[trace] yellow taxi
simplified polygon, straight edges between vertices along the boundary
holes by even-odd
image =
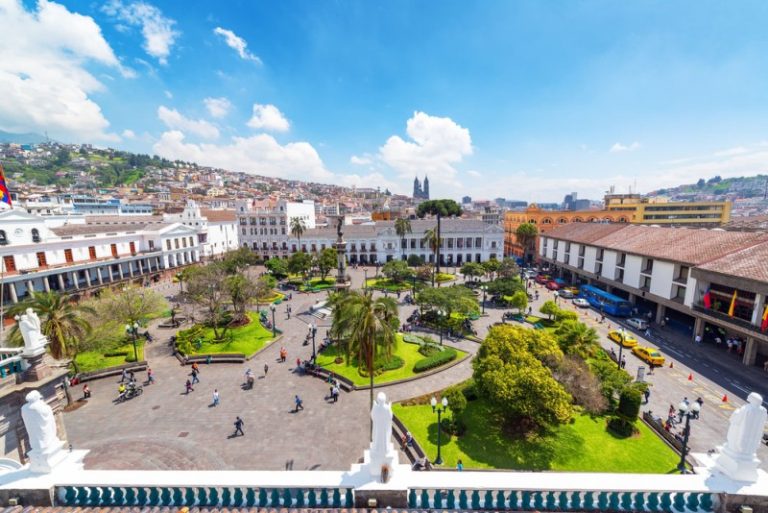
[[[579,288],[577,287],[567,287],[563,290],[566,290],[570,292],[575,296],[577,296],[579,293]]]
[[[665,359],[660,352],[653,348],[649,347],[640,346],[636,346],[632,348],[632,352],[639,358],[649,364],[656,366],[661,366],[665,364]]]
[[[634,347],[638,345],[637,339],[630,334],[616,330],[613,330],[608,333],[608,338],[615,342],[619,343],[624,347],[629,348]]]

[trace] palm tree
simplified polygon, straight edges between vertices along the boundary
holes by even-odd
[[[31,308],[41,319],[41,332],[48,338],[51,355],[56,359],[71,357],[76,373],[77,369],[74,357],[78,350],[78,340],[90,333],[91,327],[88,321],[84,318],[83,314],[96,314],[93,308],[68,301],[66,297],[54,291],[49,292],[36,292],[29,298],[13,306],[8,313],[13,316],[23,313],[27,308]],[[11,329],[9,337],[18,339],[18,324]]]
[[[401,240],[401,246],[403,259],[404,261],[406,241],[405,236],[412,233],[412,229],[411,224],[409,219],[401,217],[395,220],[394,226],[396,233]]]
[[[358,368],[367,372],[370,378],[370,406],[373,406],[374,366],[377,356],[390,359],[396,339],[396,333],[399,323],[397,302],[392,298],[386,297],[373,298],[371,292],[353,290],[334,295],[331,300],[333,311],[331,334],[338,339],[345,352],[347,364],[354,358],[357,362]]]
[[[436,240],[441,241],[441,217],[460,216],[462,212],[460,205],[453,200],[447,199],[438,199],[436,200],[430,200],[420,203],[417,209],[417,214],[420,218],[424,218],[427,214],[436,216],[437,220],[437,235]],[[436,253],[436,273],[439,274],[440,270],[440,255],[439,244]]]
[[[301,252],[301,237],[305,232],[307,228],[306,223],[304,219],[300,217],[291,217],[289,225],[291,235],[295,236],[298,240],[298,248]]]
[[[598,346],[599,340],[599,336],[595,329],[584,324],[578,321],[566,320],[557,328],[556,333],[561,349],[567,354],[577,354],[586,357],[590,355],[592,349]]]
[[[428,245],[435,256],[436,262],[439,257],[439,251],[441,240],[439,237],[439,232],[436,228],[432,228],[425,231],[422,241]],[[435,273],[433,273],[432,278],[432,286],[436,285],[435,284]],[[436,268],[439,269],[439,263]]]
[[[535,244],[538,233],[537,227],[532,223],[523,223],[517,227],[515,231],[515,235],[518,243],[523,247],[523,251],[524,262],[529,262],[528,257]]]

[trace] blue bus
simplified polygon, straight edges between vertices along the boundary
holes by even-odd
[[[609,293],[592,285],[582,285],[579,290],[579,296],[587,300],[593,308],[612,316],[629,317],[631,314],[633,306],[630,302],[622,298]]]

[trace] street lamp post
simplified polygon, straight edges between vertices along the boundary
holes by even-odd
[[[483,292],[482,307],[482,313],[484,316],[485,312],[486,300],[487,286],[483,285],[480,287]]]
[[[368,273],[367,267],[364,267],[364,291],[367,292],[367,271]]]
[[[442,408],[438,407],[438,403],[437,399],[433,396],[430,402],[433,412],[437,414],[438,421],[437,432],[437,456],[434,462],[437,465],[442,465],[443,461],[441,455],[441,415],[447,410],[448,402],[447,398],[443,397],[440,403],[442,406]]]
[[[276,307],[273,305],[271,305],[270,308],[272,315],[272,330],[273,338],[277,337],[276,336],[276,328],[275,317]]]
[[[617,360],[617,366],[620,370],[621,368],[621,362],[624,344],[625,342],[625,333],[623,327],[620,332],[621,339],[620,344],[620,348]]]
[[[312,350],[313,348],[312,357],[312,362],[314,363],[316,359],[316,347],[315,342],[317,329],[315,321],[313,323],[309,325],[309,332],[312,338]]]
[[[412,280],[412,295],[415,302],[416,288],[416,275],[414,274],[411,276]]]
[[[445,311],[441,309],[437,311],[438,319],[438,324],[440,340],[440,345],[444,344],[443,343],[443,316],[445,315]]]
[[[698,418],[698,414],[701,408],[699,403],[695,402],[689,406],[689,404],[684,401],[677,405],[681,415],[685,417],[685,425],[683,435],[683,444],[681,452],[681,460],[677,467],[680,472],[684,474],[687,472],[685,464],[685,460],[688,450],[688,443],[690,432],[690,422],[691,418]]]
[[[139,324],[136,321],[130,324],[127,324],[125,327],[126,332],[132,336],[132,340],[133,344],[135,362],[138,362],[137,340]]]

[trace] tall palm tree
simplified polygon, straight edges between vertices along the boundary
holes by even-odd
[[[385,297],[372,298],[372,292],[353,290],[334,295],[331,300],[333,311],[331,333],[338,341],[344,349],[348,365],[353,358],[357,360],[358,368],[367,372],[370,378],[370,405],[373,406],[374,366],[377,356],[389,359],[396,340],[396,334],[399,324],[397,303],[393,298]]]
[[[70,301],[64,296],[54,291],[48,292],[37,292],[27,299],[13,306],[9,311],[11,316],[22,314],[29,307],[41,318],[41,333],[48,338],[51,355],[55,358],[72,357],[74,366],[74,357],[77,352],[78,340],[88,334],[92,330],[89,323],[82,314],[96,314],[94,309],[84,305],[78,305]],[[19,338],[20,333],[16,324],[12,329],[9,335],[10,339]]]
[[[439,263],[437,263],[439,256],[439,251],[441,240],[439,234],[438,228],[433,228],[425,231],[422,241],[427,244],[435,256],[435,259],[437,267],[437,271],[433,272],[432,279],[432,286],[436,285],[435,284],[435,276],[438,271],[439,273]]]
[[[405,255],[405,236],[412,233],[412,229],[411,224],[409,219],[401,217],[395,220],[394,226],[396,233],[401,240],[402,257],[406,256]]]
[[[535,224],[529,223],[523,223],[517,227],[515,231],[515,235],[518,243],[522,246],[524,262],[528,262],[529,255],[531,251],[535,246],[538,230]]]
[[[301,237],[307,229],[306,223],[304,219],[300,217],[291,217],[289,225],[290,233],[298,239],[298,248],[301,252]]]

